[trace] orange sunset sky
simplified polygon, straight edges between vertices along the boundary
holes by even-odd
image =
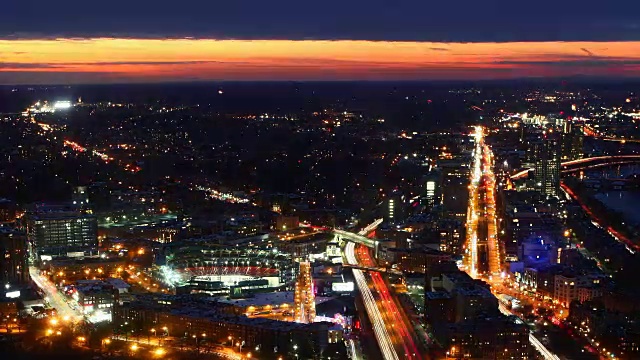
[[[8,84],[33,83],[155,82],[160,81],[225,80],[424,80],[463,79],[504,79],[524,77],[550,77],[579,75],[621,77],[634,77],[640,75],[640,42],[517,42],[495,43],[445,43],[427,42],[278,40],[132,39],[98,38],[93,39],[17,40],[0,40],[0,83]]]

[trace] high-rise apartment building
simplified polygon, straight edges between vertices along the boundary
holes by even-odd
[[[557,196],[559,192],[560,184],[561,150],[560,141],[555,134],[543,134],[542,139],[534,144],[534,174],[535,188],[539,191],[548,196]]]
[[[581,125],[569,120],[565,120],[562,125],[561,158],[562,161],[567,161],[579,159],[583,157],[583,137]]]

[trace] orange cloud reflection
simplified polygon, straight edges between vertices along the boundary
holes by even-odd
[[[218,40],[178,39],[100,39],[18,40],[0,40],[0,83],[47,82],[60,78],[61,82],[118,82],[196,80],[342,80],[473,79],[542,76],[595,75],[640,76],[640,42],[543,42],[509,43],[457,43],[358,41]]]

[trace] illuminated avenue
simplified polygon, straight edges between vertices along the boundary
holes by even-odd
[[[473,278],[481,278],[489,282],[498,297],[505,290],[502,284],[501,271],[501,253],[497,233],[496,204],[495,200],[496,182],[493,169],[494,165],[492,152],[484,140],[485,129],[477,125],[472,135],[475,142],[475,148],[473,154],[472,169],[469,190],[469,206],[467,216],[467,235],[465,263],[464,267]],[[546,360],[558,360],[557,356],[549,351],[533,334],[529,334],[529,339],[534,348],[542,354]],[[484,244],[485,256],[479,257],[480,243]],[[501,304],[499,309],[507,315],[514,315]],[[478,230],[479,222],[483,222],[485,232],[481,234]],[[485,262],[481,261],[481,257],[487,260]]]
[[[465,265],[472,277],[499,276],[501,270],[500,249],[498,241],[495,196],[495,189],[496,183],[493,171],[493,160],[491,151],[484,141],[484,128],[477,126],[473,135],[475,143],[475,148],[473,154],[472,169],[469,188],[469,204],[467,214],[467,233]],[[482,257],[487,260],[482,263],[480,255],[481,250],[487,253]]]

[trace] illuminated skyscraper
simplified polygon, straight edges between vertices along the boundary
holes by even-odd
[[[394,223],[403,219],[404,211],[403,205],[404,197],[398,192],[394,191],[387,199],[384,203],[384,220],[388,223]]]
[[[425,189],[422,201],[426,211],[432,211],[436,207],[442,205],[442,196],[443,174],[440,169],[434,169],[425,175]]]
[[[300,269],[295,289],[295,296],[294,303],[295,301],[294,315],[295,321],[301,323],[313,323],[316,315],[315,300],[313,290],[313,282],[311,274],[311,266],[309,262],[300,262]]]
[[[542,139],[534,145],[534,156],[535,160],[534,173],[535,187],[541,192],[549,196],[557,196],[559,192],[560,178],[561,154],[561,149],[560,142],[555,134],[544,134]]]
[[[583,157],[583,137],[581,125],[576,123],[571,120],[564,120],[562,128],[561,159],[563,161],[575,160]]]

